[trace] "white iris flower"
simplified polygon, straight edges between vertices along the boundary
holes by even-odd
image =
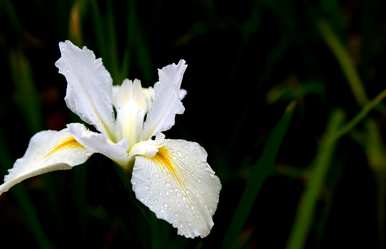
[[[65,99],[67,106],[85,122],[94,126],[97,132],[92,131],[80,123],[70,123],[66,128],[59,131],[48,130],[39,132],[32,137],[24,156],[16,161],[0,188],[0,194],[7,191],[16,184],[28,178],[51,171],[69,169],[84,162],[94,153],[99,153],[108,157],[125,169],[132,172],[131,181],[136,197],[160,218],[170,223],[178,230],[178,234],[191,238],[199,236],[204,237],[208,235],[213,225],[212,217],[217,207],[221,185],[219,179],[208,164],[206,151],[197,143],[184,140],[166,139],[162,132],[169,130],[174,125],[175,115],[184,113],[184,107],[181,101],[187,92],[180,88],[182,79],[187,66],[184,60],[180,60],[178,64],[172,64],[158,70],[159,80],[152,88],[143,88],[139,80],[124,80],[121,86],[113,86],[111,76],[102,64],[102,60],[96,58],[93,52],[85,47],[80,49],[69,41],[59,43],[61,57],[55,64],[60,73],[64,75],[68,83]]]

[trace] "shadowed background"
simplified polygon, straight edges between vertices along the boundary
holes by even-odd
[[[66,82],[53,64],[59,57],[58,42],[69,39],[79,46],[85,45],[101,57],[117,85],[125,78],[139,78],[144,86],[152,86],[157,79],[157,69],[184,58],[188,65],[182,85],[189,92],[184,100],[185,114],[176,116],[176,125],[165,134],[170,138],[179,138],[199,142],[209,153],[208,161],[221,180],[223,186],[217,211],[214,217],[215,226],[207,238],[192,240],[177,236],[175,229],[165,222],[157,219],[148,209],[136,200],[131,189],[130,176],[123,174],[110,160],[95,154],[86,164],[69,171],[54,172],[27,180],[0,197],[0,241],[4,248],[192,248],[385,248],[385,194],[386,164],[385,149],[386,107],[383,103],[386,74],[384,59],[386,51],[386,34],[385,3],[381,1],[283,1],[264,0],[256,1],[134,1],[65,0],[61,1],[32,0],[28,1],[0,0],[0,64],[1,68],[0,115],[0,172],[2,177],[17,158],[22,156],[32,135],[39,130],[62,129],[67,123],[79,120],[67,108],[64,101]]]

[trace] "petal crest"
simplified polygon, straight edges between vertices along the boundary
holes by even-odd
[[[111,159],[121,166],[126,166],[129,158],[127,150],[128,148],[128,143],[126,139],[123,139],[116,143],[111,142],[108,137],[101,133],[93,132],[86,128],[83,124],[77,123],[72,123],[67,125],[69,131],[76,139],[81,144],[89,150],[93,152],[102,154]]]
[[[87,160],[92,153],[79,143],[77,141],[68,131],[68,129],[64,129],[60,131],[55,131],[49,130],[36,133],[31,139],[26,152],[23,157],[17,160],[9,171],[8,175],[5,176],[4,182],[0,187],[0,194],[9,190],[13,186],[22,181],[28,178],[56,170],[66,170],[83,163]]]
[[[193,238],[198,236],[203,237],[208,235],[213,225],[212,217],[217,207],[221,185],[220,181],[206,161],[207,155],[205,151],[199,144],[182,140],[165,139],[163,145],[155,156],[151,158],[139,156],[136,157],[131,180],[136,197],[145,205],[156,214],[158,218],[165,220],[173,225],[177,229],[179,234],[189,238]]]

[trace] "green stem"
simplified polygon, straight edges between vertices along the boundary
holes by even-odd
[[[336,144],[338,140],[334,139],[334,136],[338,130],[343,120],[343,112],[334,112],[330,120],[327,131],[324,136],[320,145],[318,153],[315,159],[308,183],[299,203],[295,220],[289,239],[287,246],[287,249],[298,249],[303,248],[311,225],[314,214],[316,204],[327,174]]]
[[[347,133],[349,132],[365,118],[369,112],[377,106],[386,96],[386,90],[384,90],[379,94],[374,98],[374,99],[364,106],[360,112],[342,128],[335,135],[335,139],[337,139],[343,136]]]

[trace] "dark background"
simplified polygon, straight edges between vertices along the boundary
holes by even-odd
[[[85,164],[70,171],[56,172],[27,180],[0,197],[0,243],[7,248],[221,248],[233,216],[239,212],[238,203],[252,169],[262,154],[273,128],[278,122],[290,101],[297,101],[294,113],[275,161],[275,174],[264,180],[245,224],[235,243],[244,248],[287,248],[301,197],[309,184],[314,162],[332,111],[339,109],[345,114],[345,124],[354,118],[367,103],[354,98],[352,82],[357,74],[369,100],[385,89],[386,10],[385,1],[288,1],[203,1],[134,1],[50,1],[38,0],[22,1],[0,0],[0,66],[1,70],[0,111],[0,152],[1,176],[23,154],[30,138],[35,132],[45,129],[62,129],[66,123],[78,120],[66,107],[64,101],[66,83],[53,64],[59,57],[58,42],[68,39],[92,49],[111,73],[116,85],[126,78],[140,78],[144,86],[152,86],[157,79],[157,69],[183,58],[189,65],[182,84],[188,93],[184,101],[186,112],[176,118],[176,125],[166,133],[167,137],[198,141],[209,153],[208,161],[221,179],[223,187],[211,234],[207,238],[191,240],[179,237],[171,226],[159,220],[134,198],[129,181],[108,159],[96,154]],[[383,138],[386,125],[385,112],[382,104],[339,140],[328,167],[328,173],[316,198],[315,212],[307,232],[304,248],[384,248],[385,229],[385,164]],[[345,53],[338,53],[328,41],[329,34],[322,27],[326,26]],[[347,64],[352,66],[355,72],[344,70]],[[377,142],[372,143],[371,133]]]

